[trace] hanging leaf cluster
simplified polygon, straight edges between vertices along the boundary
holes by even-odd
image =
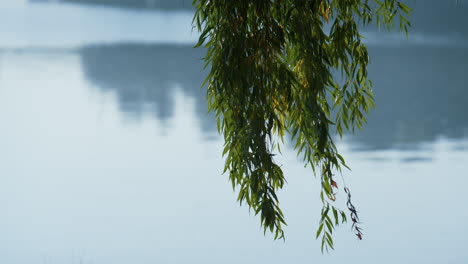
[[[346,221],[346,213],[333,205],[338,186],[333,177],[333,173],[347,167],[333,140],[334,133],[342,136],[344,131],[362,127],[366,120],[365,113],[374,106],[371,84],[367,74],[369,59],[359,28],[375,21],[391,27],[395,17],[399,17],[401,29],[407,30],[409,25],[407,18],[411,9],[396,0],[369,1],[362,0],[193,0],[195,10],[194,23],[201,33],[197,46],[204,46],[207,51],[205,61],[210,70],[206,80],[209,110],[216,113],[219,131],[224,137],[225,173],[229,174],[233,187],[238,189],[238,202],[246,204],[259,216],[264,232],[271,231],[276,239],[284,238],[285,218],[280,208],[277,193],[286,182],[282,169],[273,158],[278,154],[287,134],[291,136],[296,151],[321,179],[321,190],[320,195],[323,206],[317,234],[322,240],[322,250],[333,247],[332,232],[337,225]],[[357,221],[352,225],[358,237],[363,238]],[[357,216],[355,209],[351,214],[354,220]],[[341,73],[340,82],[337,81],[337,73]]]

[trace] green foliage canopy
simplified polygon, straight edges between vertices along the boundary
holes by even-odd
[[[275,162],[274,157],[284,142],[285,134],[290,134],[297,152],[321,179],[320,195],[323,206],[316,238],[322,237],[322,250],[333,247],[332,232],[337,225],[347,220],[345,212],[333,205],[339,185],[334,181],[333,173],[347,166],[343,157],[339,154],[332,137],[336,131],[342,137],[343,131],[361,127],[365,122],[365,114],[373,105],[371,83],[367,75],[369,57],[358,28],[374,22],[390,27],[395,17],[399,18],[400,27],[407,31],[409,24],[407,17],[410,11],[407,6],[396,0],[260,0],[193,0],[196,11],[193,22],[201,33],[197,46],[207,47],[205,61],[210,70],[206,80],[209,110],[214,111],[218,119],[218,129],[224,136],[225,143],[223,154],[226,158],[224,171],[228,173],[233,186],[238,188],[238,199],[241,204],[245,202],[260,218],[264,231],[270,230],[276,239],[284,238],[285,219],[279,205],[277,191],[283,187],[286,181],[281,167]],[[356,211],[351,203],[349,190],[345,187],[354,232],[361,239],[362,235]],[[341,82],[337,82],[335,72],[341,72]]]

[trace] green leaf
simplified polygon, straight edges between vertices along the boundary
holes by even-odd
[[[319,225],[319,227],[316,234],[316,239],[319,237],[322,231],[324,225],[323,222]]]

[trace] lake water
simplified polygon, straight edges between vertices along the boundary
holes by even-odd
[[[320,212],[319,183],[310,170],[304,168],[291,148],[286,148],[279,161],[283,166],[288,183],[279,196],[287,219],[286,241],[274,241],[270,235],[264,236],[257,217],[239,205],[226,175],[222,175],[222,138],[218,137],[214,117],[206,113],[205,93],[199,87],[204,78],[202,57],[204,50],[191,48],[198,35],[191,28],[192,13],[189,8],[139,9],[115,2],[112,6],[75,4],[55,2],[3,0],[0,8],[0,263],[15,264],[244,263],[468,263],[468,198],[466,194],[468,163],[468,65],[467,1],[427,1],[428,5],[415,3],[414,28],[407,40],[403,35],[369,29],[365,33],[372,61],[369,71],[374,83],[377,108],[369,114],[369,122],[363,131],[347,136],[337,145],[353,171],[342,172],[363,222],[365,238],[359,242],[346,224],[335,232],[335,251],[322,255],[315,234]]]

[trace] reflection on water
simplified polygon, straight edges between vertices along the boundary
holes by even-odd
[[[466,12],[468,9],[468,1],[464,0],[424,0],[422,1],[405,1],[403,2],[413,9],[410,19],[412,26],[411,32],[423,32],[427,34],[434,34],[445,35],[446,37],[457,36],[468,37],[467,19]]]
[[[370,50],[372,61],[369,71],[375,87],[376,107],[370,114],[364,130],[349,138],[358,148],[371,149],[382,149],[415,147],[420,143],[431,142],[440,137],[459,139],[467,136],[468,122],[466,115],[468,111],[468,92],[466,88],[468,67],[468,48],[427,47],[409,46],[397,48],[372,47]],[[87,78],[103,91],[114,91],[118,96],[120,110],[125,114],[132,114],[137,117],[147,112],[151,112],[162,122],[173,116],[174,83],[180,84],[185,95],[194,98],[196,103],[196,113],[203,128],[207,133],[215,131],[214,119],[206,115],[206,102],[204,90],[199,88],[206,74],[202,71],[203,63],[202,59],[204,51],[200,49],[194,49],[189,45],[156,45],[120,44],[116,45],[86,47],[80,50],[85,74]]]
[[[200,59],[204,56],[204,49],[195,49],[190,45],[153,45],[121,44],[119,45],[97,46],[86,47],[80,50],[83,65],[86,78],[95,84],[103,91],[112,91],[116,93],[118,98],[119,108],[124,114],[129,114],[139,118],[148,112],[153,113],[155,117],[163,123],[174,115],[174,84],[180,86],[184,94],[195,100],[195,112],[201,125],[200,126],[205,133],[212,134],[216,129],[216,124],[212,115],[208,115],[205,94],[205,90],[200,87],[206,75],[203,69],[204,62]]]
[[[459,139],[468,136],[468,119],[466,113],[468,113],[468,74],[468,48],[428,47],[417,47],[384,48],[370,47],[371,65],[368,70],[375,87],[376,109],[372,110],[363,131],[356,133],[352,140],[372,149],[381,149],[399,147],[411,147],[423,142],[431,142],[442,136],[454,139]]]

